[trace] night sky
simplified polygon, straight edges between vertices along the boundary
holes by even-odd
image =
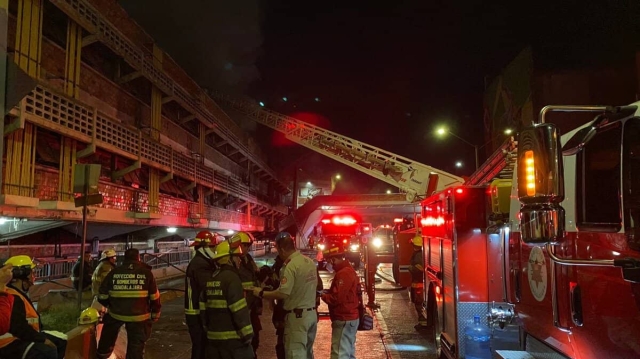
[[[438,124],[447,124],[453,132],[478,145],[483,144],[482,99],[485,81],[490,81],[527,45],[533,46],[536,66],[551,69],[569,69],[629,62],[640,45],[640,2],[628,0],[574,1],[537,1],[525,6],[522,1],[449,1],[435,0],[382,2],[360,1],[319,2],[283,0],[258,1],[254,0],[129,0],[120,2],[127,10],[189,74],[204,87],[250,96],[265,103],[268,107],[423,163],[462,175],[472,172],[473,148],[453,138],[443,140],[433,137],[433,131]],[[281,137],[262,126],[247,126],[248,130],[279,160],[272,166],[286,175],[298,164],[308,173],[325,175],[338,171],[353,179],[339,185],[342,192],[380,192],[388,187],[291,143],[283,142]],[[467,166],[457,171],[453,165],[458,159]]]

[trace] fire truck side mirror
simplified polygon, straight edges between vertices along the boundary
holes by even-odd
[[[520,218],[522,240],[526,243],[534,244],[555,243],[564,238],[565,218],[565,211],[560,205],[564,197],[563,159],[561,153],[560,136],[555,125],[548,123],[541,123],[528,128],[520,132],[518,143],[518,155],[517,174],[518,196],[521,203]]]

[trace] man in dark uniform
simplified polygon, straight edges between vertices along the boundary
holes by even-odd
[[[161,306],[159,292],[153,275],[149,266],[140,261],[139,250],[132,248],[125,251],[123,264],[111,271],[103,281],[99,292],[98,301],[108,309],[108,313],[103,318],[103,327],[96,354],[98,359],[106,359],[111,356],[120,328],[125,325],[127,332],[127,359],[143,359],[146,342],[151,335],[152,323],[159,319]]]
[[[206,329],[207,340],[206,359],[253,359],[254,355],[251,344],[253,333],[249,310],[244,296],[244,292],[238,271],[232,264],[232,252],[228,240],[218,244],[212,257],[218,266],[218,268],[207,282],[200,295],[200,307],[206,309],[201,311],[202,321]],[[234,251],[241,251],[241,247]]]
[[[213,253],[211,249],[217,244],[217,237],[209,231],[204,230],[198,233],[190,246],[195,248],[195,254],[187,267],[185,279],[185,300],[184,304],[185,312],[185,317],[191,340],[192,346],[191,359],[204,359],[205,355],[205,348],[207,341],[206,334],[200,316],[199,301],[201,292],[205,284],[211,277],[215,270],[215,263],[212,258]]]
[[[411,258],[409,270],[412,276],[411,293],[411,300],[415,307],[418,317],[418,324],[414,327],[417,329],[422,329],[427,327],[427,320],[424,314],[423,304],[424,298],[424,264],[422,252],[423,240],[420,232],[418,231],[411,241],[412,241],[414,252]]]
[[[258,278],[259,274],[259,270],[254,260],[249,252],[254,241],[253,237],[250,233],[241,231],[233,235],[229,240],[232,249],[241,246],[243,251],[239,251],[240,264],[238,270],[243,288],[248,289],[260,285]],[[259,346],[259,333],[262,329],[260,318],[263,308],[263,304],[262,299],[254,296],[252,292],[248,291],[245,296],[250,312],[251,321],[253,328],[253,333],[252,345],[254,352],[257,358],[257,350]]]

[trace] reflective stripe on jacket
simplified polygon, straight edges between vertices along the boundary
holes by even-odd
[[[138,261],[125,261],[122,266],[117,267],[107,274],[99,290],[98,301],[103,305],[109,309],[109,315],[115,319],[125,322],[138,322],[150,319],[155,319],[159,318],[161,309],[160,296],[155,279],[151,271],[149,266]]]
[[[185,315],[200,315],[199,304],[200,294],[203,287],[209,279],[210,280],[215,270],[215,263],[198,250],[196,250],[196,254],[190,262],[186,270],[185,283],[185,295],[184,300]]]
[[[36,331],[39,332],[42,330],[40,316],[33,305],[29,298],[21,291],[14,287],[8,285],[7,289],[7,293],[15,295],[21,299],[24,304],[24,306],[26,313],[26,320],[31,327]]]
[[[253,329],[251,323],[249,309],[245,300],[241,281],[236,269],[225,263],[206,284],[201,293],[199,308],[203,309],[201,316],[207,331],[207,338],[216,345],[231,349],[239,348],[253,337]]]
[[[246,289],[250,288],[254,286],[259,286],[258,275],[259,269],[250,254],[246,254],[241,257],[241,262],[239,270],[238,268],[238,273],[242,283],[242,287]],[[261,299],[254,296],[252,292],[246,292],[246,298],[247,304],[252,312],[254,310],[261,306]]]

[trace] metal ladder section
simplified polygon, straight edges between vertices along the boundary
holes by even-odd
[[[513,137],[509,137],[485,162],[482,166],[471,175],[465,183],[465,185],[484,185],[498,178],[503,179],[512,178],[517,158],[517,141],[515,141]]]
[[[287,138],[298,144],[306,147],[387,183],[395,186],[407,194],[411,201],[418,196],[423,196],[426,192],[430,174],[438,174],[437,186],[434,190],[439,190],[452,185],[462,184],[463,180],[459,177],[427,165],[412,160],[305,122],[261,107],[255,101],[248,99],[239,99],[217,92],[211,94],[218,104],[223,104],[249,117],[255,121],[285,134]]]

